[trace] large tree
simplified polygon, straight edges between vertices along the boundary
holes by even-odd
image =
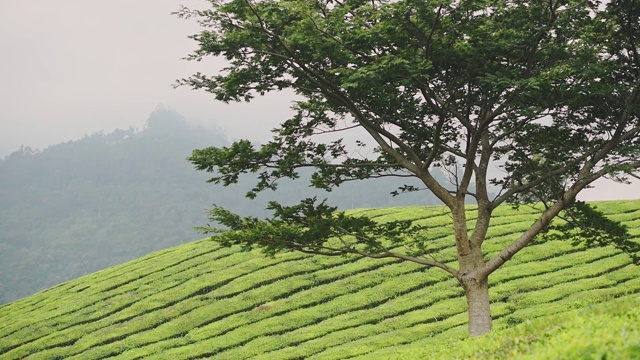
[[[206,227],[221,244],[263,248],[268,253],[289,250],[328,255],[355,255],[376,258],[395,258],[439,268],[457,278],[467,297],[470,335],[481,335],[492,329],[487,277],[549,227],[554,218],[562,217],[565,234],[584,237],[589,244],[614,243],[634,255],[637,246],[621,228],[575,197],[600,177],[623,181],[638,174],[640,163],[640,55],[637,48],[640,37],[640,5],[633,0],[603,2],[582,0],[497,1],[407,0],[211,0],[210,10],[180,9],[177,16],[197,19],[203,30],[192,37],[200,45],[188,59],[199,61],[209,55],[226,58],[229,65],[218,74],[195,74],[176,83],[212,92],[219,101],[250,101],[254,96],[285,89],[295,90],[294,115],[280,124],[271,141],[258,147],[243,139],[228,147],[195,150],[189,160],[199,169],[215,173],[210,181],[233,185],[241,173],[259,172],[259,180],[249,197],[264,189],[275,189],[278,178],[296,178],[298,168],[314,167],[313,186],[329,190],[347,181],[390,176],[415,177],[450,209],[458,265],[437,261],[428,254],[429,229],[401,221],[379,223],[342,213],[325,203],[306,198],[293,207],[272,203],[273,219],[243,218],[215,206],[210,218],[225,226],[225,230]],[[498,253],[490,257],[481,250],[495,209],[502,204],[538,203],[539,219]],[[450,183],[439,183],[432,173],[436,167],[448,171]],[[367,134],[369,141],[346,142],[348,131]],[[417,186],[402,186],[396,192],[420,191]],[[478,205],[472,211],[464,205],[472,197]]]

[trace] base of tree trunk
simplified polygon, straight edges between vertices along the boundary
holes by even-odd
[[[480,336],[486,334],[492,330],[492,322],[490,308],[490,303],[488,289],[488,280],[478,281],[471,279],[463,284],[463,285],[468,306],[469,322],[468,326],[469,336]]]

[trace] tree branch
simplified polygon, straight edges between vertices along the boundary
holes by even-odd
[[[387,250],[387,252],[372,254],[361,252],[357,252],[362,256],[366,257],[379,259],[380,258],[395,258],[409,261],[423,265],[439,268],[449,273],[457,278],[458,272],[456,269],[450,267],[445,264],[432,260],[421,258],[416,257],[408,255],[391,252]]]
[[[587,186],[607,173],[607,168],[594,173],[589,173],[594,164],[588,162],[581,170],[578,179],[553,205],[548,207],[540,216],[537,221],[514,242],[504,249],[493,258],[486,263],[485,266],[477,271],[477,275],[481,278],[485,278],[527,245],[546,227],[547,227],[554,218],[571,203],[572,203],[579,192]],[[640,160],[633,165],[640,168]]]

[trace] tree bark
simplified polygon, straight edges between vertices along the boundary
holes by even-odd
[[[486,334],[491,330],[492,326],[487,276],[479,275],[485,266],[485,261],[481,246],[490,222],[487,217],[490,213],[480,211],[475,230],[470,240],[467,234],[466,218],[464,197],[459,197],[457,206],[451,207],[454,231],[456,238],[456,248],[458,256],[459,269],[457,277],[465,292],[468,307],[469,321],[468,327],[470,336],[477,336]]]
[[[468,315],[469,321],[468,325],[469,335],[470,337],[483,335],[491,331],[492,327],[492,322],[490,310],[490,303],[488,289],[488,282],[486,278],[482,280],[478,281],[472,278],[465,278],[462,283],[468,306]]]

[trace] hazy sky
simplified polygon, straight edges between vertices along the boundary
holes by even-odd
[[[142,127],[148,116],[160,102],[175,109],[190,121],[222,129],[232,139],[242,138],[263,141],[269,138],[268,130],[287,117],[291,96],[278,94],[246,104],[228,105],[216,102],[210,94],[185,88],[173,89],[170,85],[177,79],[199,71],[212,74],[224,64],[212,58],[199,64],[180,60],[195,48],[196,43],[186,37],[198,31],[195,21],[183,20],[169,14],[183,5],[194,8],[206,8],[208,2],[201,0],[112,0],[108,1],[86,0],[3,0],[0,16],[0,159],[23,145],[41,149],[53,144],[78,138],[100,130],[110,131],[116,128]],[[600,185],[584,197],[590,199],[640,198],[640,182],[632,186]]]
[[[182,20],[169,14],[182,4],[189,7],[205,8],[208,2],[196,0],[112,0],[108,1],[86,0],[3,0],[0,15],[0,131],[0,158],[24,145],[40,149],[52,144],[77,138],[101,129],[108,131],[116,128],[141,127],[158,103],[174,108],[189,120],[223,128],[232,138],[249,137],[266,139],[269,131],[287,112],[290,99],[276,96],[250,104],[227,105],[215,102],[210,94],[185,88],[173,89],[170,85],[178,78],[185,77],[199,70],[211,73],[222,66],[213,59],[199,64],[180,60],[196,47],[196,43],[186,37],[199,30],[194,21]]]

